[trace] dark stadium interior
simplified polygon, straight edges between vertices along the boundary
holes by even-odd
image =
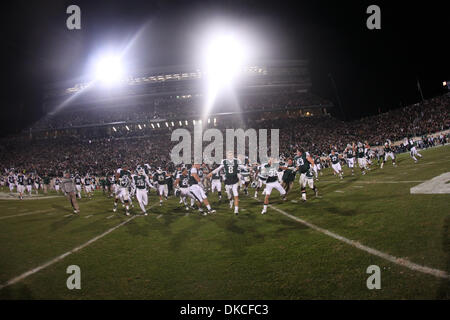
[[[152,317],[162,310],[164,319],[238,318],[288,319],[308,313],[302,303],[308,300],[450,300],[450,104],[449,13],[443,1],[302,0],[292,1],[236,0],[16,0],[2,5],[3,90],[0,120],[0,300],[144,300],[145,315]],[[313,313],[331,312],[336,317],[336,307],[342,307],[346,315],[364,316],[346,302],[323,308],[313,301]],[[100,313],[136,312],[134,304],[98,307]],[[13,305],[16,316],[25,308],[37,315],[36,305]],[[66,304],[65,313],[81,310],[78,304]],[[46,304],[45,314],[63,315]],[[412,305],[400,304],[402,316]],[[367,310],[385,311],[370,303]]]
[[[130,60],[135,70],[170,65],[195,63],[197,39],[209,18],[230,18],[236,26],[251,26],[253,34],[259,35],[259,59],[308,59],[313,93],[343,108],[333,108],[333,115],[342,120],[352,120],[418,102],[420,98],[417,88],[418,78],[425,98],[432,97],[442,92],[442,81],[449,76],[449,62],[445,52],[448,27],[443,2],[437,2],[432,6],[423,7],[420,3],[401,1],[383,1],[383,29],[372,32],[365,27],[365,10],[370,3],[366,1],[338,3],[334,1],[292,2],[277,3],[258,1],[218,1],[76,1],[83,9],[83,29],[69,33],[64,27],[66,1],[15,1],[7,5],[5,25],[15,25],[5,30],[5,54],[3,61],[7,76],[4,85],[6,92],[2,113],[1,133],[5,134],[20,131],[30,126],[44,115],[42,103],[45,86],[58,81],[76,79],[84,71],[90,52],[96,48],[100,39],[114,45],[123,45],[139,31],[143,29],[139,43],[130,55]],[[335,81],[337,92],[333,86],[330,74]]]

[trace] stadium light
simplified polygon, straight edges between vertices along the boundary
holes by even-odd
[[[113,125],[112,129],[113,127],[114,132],[117,132],[117,130]]]
[[[174,122],[173,121],[171,122],[172,128],[174,126]]]
[[[138,126],[141,131],[142,129],[142,128],[140,124]]]
[[[100,81],[106,84],[113,84],[119,82],[123,77],[123,69],[121,60],[120,56],[112,55],[107,55],[100,58],[96,64],[95,70],[95,74],[96,80]]]
[[[128,131],[130,130],[128,126],[127,125],[125,126]]]
[[[210,118],[208,118],[208,124],[210,124]]]
[[[157,127],[160,128],[160,124],[158,123],[157,122]]]
[[[180,121],[179,120],[179,125],[182,126],[182,122]]]
[[[185,125],[188,125],[188,121],[186,119],[185,121]]]
[[[244,64],[244,59],[247,55],[247,51],[244,46],[242,41],[238,39],[235,35],[227,31],[218,30],[211,36],[205,51],[204,64],[205,73],[207,81],[207,95],[203,113],[203,119],[207,118],[213,106],[220,91],[231,86],[233,81],[237,76],[241,70]]]
[[[193,119],[193,125],[197,124],[196,123],[195,119],[194,121]]]
[[[242,65],[244,57],[244,47],[234,35],[230,34],[223,34],[217,35],[210,41],[206,51],[206,69],[210,83],[216,88],[229,84],[238,73]]]
[[[166,127],[169,127],[168,123],[166,121],[165,123]]]
[[[443,86],[446,87],[447,85],[447,81],[443,81]]]
[[[154,129],[155,128],[153,123],[152,122],[151,127]]]

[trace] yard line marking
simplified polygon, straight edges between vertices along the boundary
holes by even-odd
[[[292,203],[298,203],[298,201],[296,200],[291,200]]]
[[[5,219],[17,217],[30,215],[37,214],[48,211],[46,210],[39,210],[41,211],[36,211],[32,212],[19,214],[15,215],[12,215],[0,217],[0,221],[2,219]]]
[[[417,180],[399,181],[383,181],[374,180],[370,181],[358,181],[355,183],[372,184],[390,184],[407,183],[415,183],[424,182],[424,180]]]
[[[359,242],[352,240],[346,238],[330,231],[326,229],[319,227],[311,223],[290,214],[269,204],[269,207],[284,215],[289,218],[298,222],[314,230],[322,233],[343,242],[368,253],[374,255],[398,265],[406,267],[412,270],[432,275],[439,278],[450,279],[450,275],[448,275],[445,271],[424,266],[414,263],[406,259],[396,257],[364,245]]]
[[[363,188],[363,186],[351,186],[354,188]]]
[[[111,215],[105,218],[108,219],[109,219],[113,217],[114,215],[115,214]]]
[[[93,215],[89,215],[85,217],[86,219],[91,217]]]
[[[157,220],[158,219],[162,217],[162,214],[161,214],[157,216]]]
[[[6,287],[16,283],[26,278],[31,275],[40,271],[58,262],[68,256],[82,249],[107,235],[113,231],[124,225],[136,217],[137,216],[133,216],[121,223],[111,228],[98,236],[95,237],[83,244],[53,259],[42,265],[30,270],[26,272],[21,275],[9,280],[4,284],[0,285],[0,290]]]
[[[343,193],[345,192],[341,190],[337,190],[335,192],[339,193]]]
[[[63,217],[68,217],[74,215],[72,214],[68,214]]]

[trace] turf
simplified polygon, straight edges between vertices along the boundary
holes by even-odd
[[[216,195],[210,195],[210,201],[218,213],[204,217],[191,210],[188,216],[173,197],[162,206],[151,207],[149,216],[136,216],[127,223],[82,249],[10,286],[0,289],[0,299],[450,299],[450,284],[448,280],[421,273],[387,261],[313,230],[269,208],[268,214],[261,215],[262,204],[241,194],[240,215],[236,217],[225,203],[218,204]],[[422,151],[424,157],[417,165],[405,154],[399,156],[397,169],[389,161],[382,170],[376,166],[365,176],[350,176],[347,167],[342,181],[332,175],[331,169],[326,169],[317,183],[321,198],[315,198],[309,189],[307,203],[300,202],[298,182],[284,203],[274,191],[270,203],[288,213],[345,237],[397,257],[407,259],[415,263],[450,272],[450,194],[430,195],[410,194],[409,188],[450,170],[450,145]],[[119,214],[112,214],[112,200],[97,191],[93,200],[81,199],[81,216],[72,216],[68,201],[63,197],[24,201],[0,200],[0,285],[83,244],[128,219],[119,208]],[[367,268],[370,264],[381,267],[381,290],[370,290],[366,288]],[[81,269],[81,290],[69,290],[66,286],[68,265],[78,265]],[[157,197],[152,190],[149,205],[157,204]],[[133,213],[140,214],[136,202]]]

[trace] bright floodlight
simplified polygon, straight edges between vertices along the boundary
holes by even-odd
[[[100,59],[97,64],[95,72],[97,80],[107,83],[113,83],[117,82],[122,79],[123,74],[123,70],[121,61],[120,57],[116,56],[107,56]]]
[[[230,83],[237,74],[242,66],[244,55],[244,50],[242,44],[232,35],[224,35],[213,38],[207,49],[206,56],[207,71],[210,81],[213,81],[218,86]]]

